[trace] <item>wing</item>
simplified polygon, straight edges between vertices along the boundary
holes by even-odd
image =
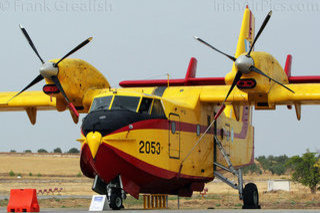
[[[56,105],[56,98],[52,97],[52,98],[41,91],[28,91],[23,93],[11,100],[10,99],[18,92],[0,92],[0,111],[26,111],[32,124],[36,124],[36,112],[39,110],[57,110]]]
[[[287,91],[279,87],[273,88],[268,95],[269,102],[278,105],[305,104],[307,105],[320,104],[320,84],[316,83],[317,84],[313,84],[309,83],[311,84],[288,84],[289,87],[295,92],[294,94]]]
[[[25,91],[18,96],[12,99],[12,97],[19,92],[0,92],[0,111],[26,111],[32,124],[36,124],[36,114],[38,110],[44,111],[47,110],[56,110],[60,112],[67,109],[67,104],[64,99],[63,96],[51,97],[43,92],[41,91]],[[81,102],[75,105],[77,109],[80,113],[87,113],[91,105],[92,101],[96,95],[106,90],[102,89],[88,89],[85,94],[81,98]],[[72,119],[76,123],[78,122],[78,118],[75,118],[71,112]]]
[[[320,104],[320,83],[300,83],[298,84],[286,84],[286,86],[293,90],[296,93],[292,93],[284,88],[277,85],[274,85],[267,94],[246,93],[236,88],[234,90],[228,98],[227,103],[232,104],[234,107],[238,105],[254,105],[255,109],[270,110],[275,109],[276,105],[287,105],[290,109],[293,104],[296,111],[297,119],[300,120],[301,118],[301,105],[315,105]],[[212,86],[208,87],[203,87],[203,88],[200,94],[200,101],[210,103],[223,103],[224,98],[227,93],[230,86]]]
[[[215,103],[222,103],[224,100],[230,88],[230,85],[226,86],[204,86],[201,91],[200,96],[200,101],[202,102]],[[234,89],[227,99],[227,103],[229,102],[234,103],[241,104],[248,104],[248,94],[236,88],[234,88]]]
[[[270,89],[269,93],[265,94],[258,94],[252,93],[252,94],[244,92],[236,88],[234,90],[228,98],[227,102],[231,103],[242,104],[253,104],[257,105],[261,99],[257,98],[259,96],[263,96],[263,99],[270,105],[287,105],[298,104],[307,105],[320,104],[320,83],[310,83],[308,84],[286,84],[286,86],[293,90],[296,93],[291,93],[291,92],[281,87],[276,85]],[[230,87],[231,86],[208,86],[203,88],[200,94],[200,101],[204,102],[213,103],[221,103],[224,99]]]
[[[38,110],[56,110],[56,98],[52,97],[52,98],[41,91],[29,91],[21,94],[17,97],[11,100],[10,99],[18,92],[0,92],[0,111],[23,111],[27,109],[28,108],[35,108]]]

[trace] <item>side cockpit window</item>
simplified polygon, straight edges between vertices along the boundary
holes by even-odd
[[[112,100],[112,96],[107,96],[103,97],[95,98],[92,104],[90,111],[104,110],[108,110],[111,102]]]
[[[139,112],[140,113],[146,114],[150,114],[151,106],[153,99],[149,98],[143,98],[140,105]]]
[[[114,99],[111,109],[122,110],[129,110],[135,112],[136,112],[140,99],[140,97],[124,96],[115,96]]]
[[[152,109],[151,114],[152,115],[154,116],[165,117],[165,114],[161,103],[160,100],[156,99],[155,98]]]

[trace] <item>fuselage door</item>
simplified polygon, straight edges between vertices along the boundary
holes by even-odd
[[[180,119],[179,115],[174,113],[170,113],[169,116],[169,145],[168,143],[169,149],[169,157],[171,158],[180,159]]]

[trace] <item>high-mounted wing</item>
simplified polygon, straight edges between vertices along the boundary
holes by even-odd
[[[320,104],[320,84],[318,83],[316,84],[289,84],[291,89],[295,90],[295,94],[285,91],[284,90],[279,88],[279,87],[272,89],[268,95],[269,103],[271,103],[277,105],[285,105],[300,104],[311,105],[316,104]]]
[[[17,92],[0,92],[0,111],[20,111],[24,110],[29,107],[34,107],[38,109],[39,110],[56,110],[56,98],[52,97],[52,98],[41,91],[27,91],[20,95],[14,99],[10,100]]]
[[[309,105],[320,104],[320,84],[315,84],[309,83],[311,84],[287,84],[291,89],[295,91],[295,94],[288,91],[283,88],[277,86],[277,87],[272,88],[268,94],[266,94],[268,100],[268,104],[281,105],[289,105],[296,104]],[[211,86],[209,87],[203,87],[200,96],[200,101],[204,102],[213,103],[218,103],[216,104],[222,103],[225,97],[224,93],[229,91],[230,86]],[[254,102],[259,103],[254,100],[250,100],[250,95],[236,88],[235,88],[233,93],[229,96],[228,101],[230,103],[242,104],[243,105],[254,104]]]
[[[226,94],[229,90],[231,86],[209,86],[207,87],[203,87],[203,88],[200,94],[200,101],[203,102],[220,104],[221,103],[225,100]],[[236,103],[238,104],[249,105],[248,94],[236,88],[235,88],[228,98],[227,103]]]
[[[15,98],[11,100],[10,99],[18,92],[0,92],[0,111],[26,111],[30,120],[31,123],[34,124],[36,123],[36,115],[38,110],[56,110],[56,99],[55,97],[51,97],[45,94],[41,91],[26,91]]]

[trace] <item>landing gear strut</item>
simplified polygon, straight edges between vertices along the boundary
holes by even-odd
[[[113,180],[107,185],[107,196],[109,203],[110,208],[114,210],[119,210],[124,208],[123,204],[123,200],[127,199],[126,198],[126,194],[122,188],[121,186],[121,182],[120,177],[118,177]]]
[[[102,194],[107,196],[107,200],[110,208],[113,210],[119,210],[124,208],[123,203],[123,202],[126,198],[126,194],[122,187],[120,176],[117,177],[109,183],[107,185],[97,174],[96,176],[93,185],[92,189],[99,194]]]
[[[236,170],[232,165],[228,155],[223,147],[221,143],[215,135],[215,142],[217,146],[224,158],[228,166],[226,167],[221,164],[214,162],[215,167],[218,167],[227,172],[231,173],[237,177],[239,183],[235,183],[224,176],[221,173],[214,170],[214,175],[219,179],[238,191],[240,200],[243,200],[243,204],[242,208],[245,209],[260,209],[258,189],[254,183],[247,183],[243,189],[243,178],[241,169]]]

